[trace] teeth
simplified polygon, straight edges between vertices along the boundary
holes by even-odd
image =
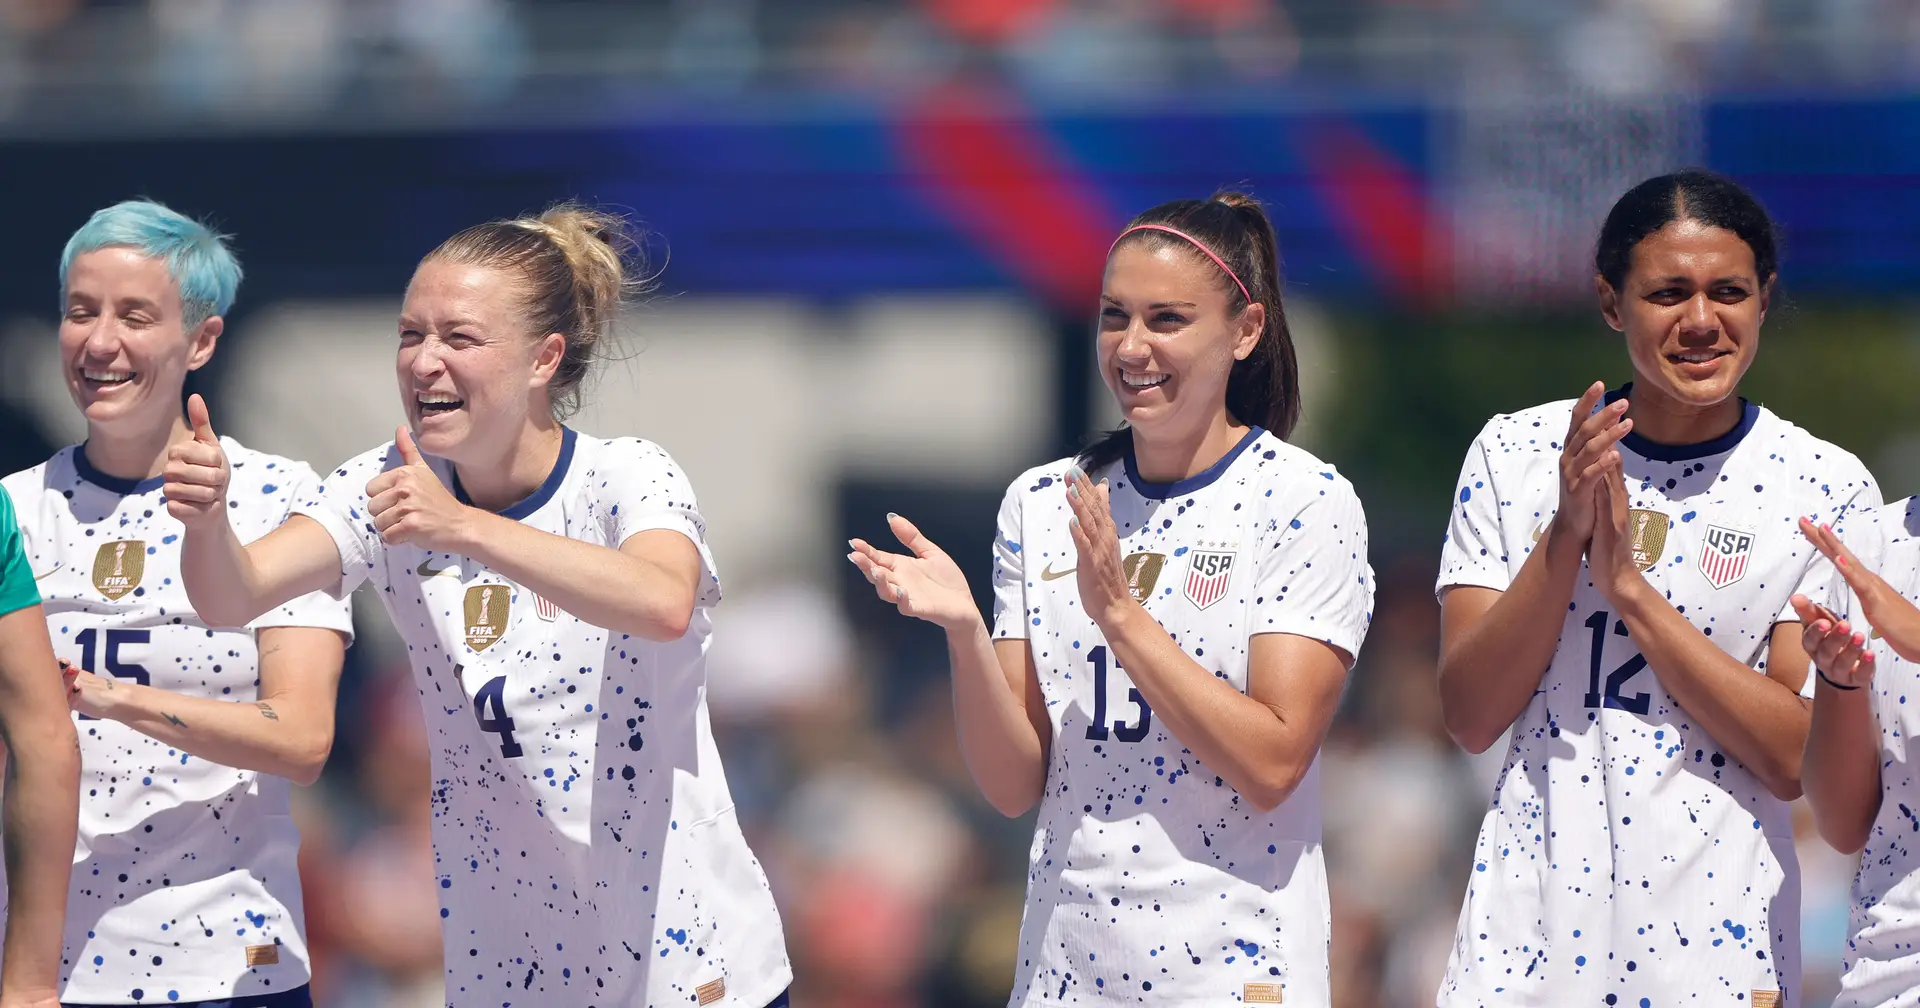
[[[1124,384],[1134,388],[1144,388],[1153,387],[1165,382],[1169,376],[1161,373],[1131,374],[1123,372],[1121,377]]]
[[[424,404],[453,404],[462,401],[457,397],[449,394],[437,393],[424,393],[417,396],[418,401]]]
[[[134,373],[129,371],[104,371],[88,369],[82,369],[82,375],[88,380],[105,383],[112,382],[118,382],[130,380],[134,377]]]
[[[1716,351],[1688,353],[1676,355],[1680,361],[1692,363],[1705,363],[1718,358],[1723,353]]]

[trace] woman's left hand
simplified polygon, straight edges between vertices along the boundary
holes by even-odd
[[[1588,564],[1595,588],[1612,604],[1618,608],[1622,600],[1649,587],[1633,555],[1632,522],[1620,455],[1616,449],[1605,459],[1605,469],[1595,489],[1596,505],[1593,537],[1588,548]]]
[[[70,710],[95,718],[110,718],[108,711],[111,705],[111,693],[117,689],[114,679],[101,676],[60,659],[59,664],[64,678]]]
[[[368,508],[375,527],[387,545],[408,543],[437,552],[463,553],[462,535],[473,510],[459,502],[429,467],[403,424],[397,429],[394,446],[403,464],[378,475],[367,484]]]
[[[1077,550],[1076,577],[1081,603],[1088,614],[1105,632],[1122,616],[1139,607],[1128,586],[1116,528],[1111,518],[1108,483],[1094,484],[1085,472],[1075,464],[1066,474],[1066,496],[1073,514],[1068,526]]]

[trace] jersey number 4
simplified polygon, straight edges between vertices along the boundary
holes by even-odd
[[[79,632],[74,639],[81,649],[80,667],[88,671],[134,681],[142,685],[148,685],[150,681],[149,673],[141,665],[119,661],[119,649],[124,644],[150,644],[151,632],[147,629],[105,629],[104,668],[95,664],[98,643],[101,632],[94,627]],[[94,720],[92,716],[80,714],[80,720]]]
[[[1087,656],[1093,667],[1094,707],[1092,722],[1086,731],[1086,738],[1098,741],[1109,739],[1109,726],[1107,722],[1107,685],[1108,651],[1104,644],[1090,649]],[[1111,726],[1111,734],[1123,742],[1136,743],[1145,739],[1151,724],[1151,709],[1137,689],[1129,687],[1128,698],[1139,710],[1137,722],[1131,725],[1117,720]],[[1119,668],[1116,660],[1114,667]]]
[[[1603,688],[1601,676],[1607,625],[1611,617],[1607,611],[1597,611],[1583,624],[1592,629],[1589,689],[1584,699],[1586,708],[1607,708],[1624,710],[1643,715],[1649,712],[1650,698],[1646,692],[1639,692],[1630,697],[1622,695],[1621,691],[1628,681],[1648,664],[1645,657],[1637,653],[1606,675]],[[1623,621],[1613,621],[1613,634],[1622,637],[1630,636]]]
[[[523,755],[523,747],[514,740],[515,721],[505,711],[504,695],[506,676],[496,676],[483,685],[473,696],[474,711],[478,727],[485,732],[499,735],[501,758],[515,758]],[[455,666],[454,675],[457,680],[462,672],[463,666]]]

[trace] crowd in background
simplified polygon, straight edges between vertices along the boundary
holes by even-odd
[[[0,4],[0,119],[57,129],[59,112],[87,108],[129,118],[301,122],[344,113],[384,118],[516,105],[534,116],[557,107],[645,105],[650,96],[706,92],[886,96],[973,72],[1005,80],[1042,96],[1128,99],[1166,88],[1256,84],[1460,89],[1520,79],[1530,87],[1617,94],[1822,80],[1900,86],[1920,77],[1920,4],[1912,0],[1152,0],[220,0],[6,0]]]

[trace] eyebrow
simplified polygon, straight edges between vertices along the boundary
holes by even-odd
[[[1757,282],[1752,276],[1743,274],[1731,274],[1714,278],[1709,285],[1735,282],[1753,284]],[[1663,286],[1677,284],[1685,284],[1691,282],[1691,277],[1675,275],[1664,277],[1654,278],[1654,282]]]
[[[1175,308],[1198,308],[1196,303],[1185,301],[1165,301],[1161,302],[1155,302],[1148,305],[1148,309]],[[1109,295],[1102,295],[1102,301],[1117,307],[1122,307],[1118,300]]]

